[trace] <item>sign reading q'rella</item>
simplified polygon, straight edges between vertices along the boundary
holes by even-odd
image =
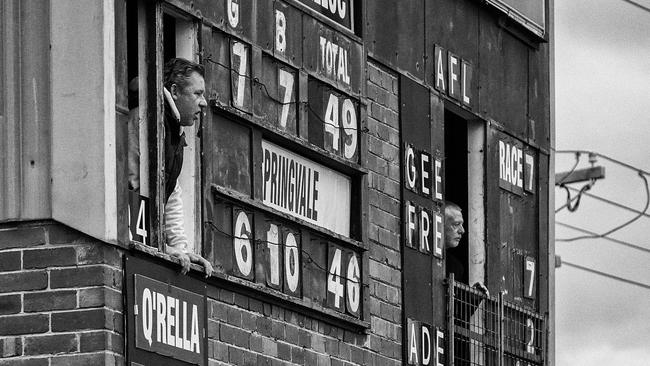
[[[135,273],[135,321],[136,347],[148,351],[167,356],[196,365],[204,365],[205,323],[205,298],[200,295]]]

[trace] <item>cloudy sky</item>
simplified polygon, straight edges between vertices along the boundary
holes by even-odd
[[[556,48],[556,146],[558,150],[573,149],[596,151],[650,172],[650,13],[637,8],[623,0],[555,0]],[[650,290],[590,273],[565,265],[556,271],[556,364],[561,366],[604,365],[644,366],[650,364]],[[556,242],[556,252],[565,261],[650,285],[650,253],[632,249],[600,238],[569,242]],[[590,193],[642,210],[647,200],[643,181],[636,172],[600,159],[595,164],[606,167],[606,178],[596,183]],[[577,212],[560,211],[556,217],[556,221],[601,233],[617,226],[632,218],[635,214],[584,196]],[[610,236],[650,249],[650,219],[642,218]],[[557,154],[556,172],[570,170],[576,156]],[[579,232],[556,226],[557,239],[578,236]],[[556,208],[565,202],[565,192],[556,188]],[[589,167],[588,156],[581,155],[579,168]],[[633,0],[649,8],[650,0]]]

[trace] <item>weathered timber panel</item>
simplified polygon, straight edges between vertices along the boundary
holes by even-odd
[[[529,50],[529,82],[528,89],[529,109],[528,113],[529,117],[529,132],[528,134],[529,142],[539,147],[548,151],[550,148],[550,131],[549,80],[550,76],[548,52],[548,44],[541,44],[538,50],[533,49]]]
[[[473,65],[475,73],[475,79],[478,79],[479,23],[479,3],[474,1],[465,1],[445,0],[443,1],[425,1],[425,33],[426,70],[425,77],[428,85],[434,86],[434,45],[440,45]],[[477,86],[478,83],[474,83],[472,95],[478,97]],[[473,109],[479,111],[478,98],[476,98]]]
[[[411,75],[420,80],[424,80],[425,48],[425,34],[424,30],[425,22],[424,0],[409,0],[401,1],[380,0],[366,2],[366,26],[364,38],[371,56],[389,66],[400,71]]]
[[[527,108],[528,104],[528,47],[522,42],[493,22],[480,22],[480,46],[479,95],[481,102],[480,112],[484,117],[493,119],[503,126],[513,135],[525,141],[528,136]]]

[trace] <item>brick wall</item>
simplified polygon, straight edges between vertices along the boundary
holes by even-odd
[[[97,241],[73,230],[51,222],[17,223],[0,226],[0,365],[50,365],[124,365],[124,326],[122,298],[122,261],[120,251],[116,248]]]
[[[369,211],[369,304],[370,314],[366,316],[371,325],[371,329],[362,334],[334,326],[279,306],[257,300],[223,289],[218,291],[219,295],[209,299],[208,309],[209,321],[208,328],[210,365],[289,365],[293,364],[323,366],[356,365],[401,365],[402,350],[401,305],[400,209],[399,126],[398,80],[396,75],[373,63],[368,63],[368,127]]]

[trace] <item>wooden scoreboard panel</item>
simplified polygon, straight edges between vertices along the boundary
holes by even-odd
[[[206,87],[212,110],[203,127],[203,179],[205,199],[204,210],[210,228],[205,236],[207,249],[212,261],[228,275],[250,283],[256,289],[326,312],[344,314],[346,319],[363,319],[364,248],[358,227],[360,199],[354,192],[359,192],[363,170],[361,163],[362,89],[365,61],[363,45],[354,37],[352,15],[354,0],[338,1],[335,13],[328,8],[313,7],[311,2],[275,1],[262,4],[248,0],[223,0],[218,2],[197,4],[207,16],[202,32],[203,63],[206,67]]]

